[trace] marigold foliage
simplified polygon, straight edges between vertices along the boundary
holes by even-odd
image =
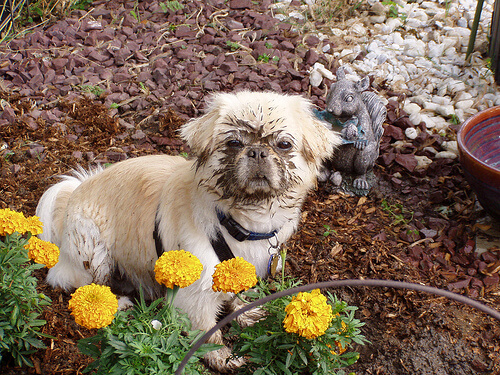
[[[285,310],[287,314],[283,322],[285,330],[290,333],[296,333],[308,339],[312,339],[323,335],[329,327],[333,317],[332,308],[327,302],[327,298],[317,288],[309,293],[305,292],[298,293],[287,306]]]
[[[23,234],[29,231],[32,235],[36,235],[42,233],[42,224],[39,219],[39,218],[35,216],[26,218],[23,213],[14,211],[10,209],[6,208],[7,209],[0,209],[0,236],[10,235],[16,232]]]
[[[212,289],[215,291],[238,293],[249,289],[257,284],[257,279],[255,266],[240,257],[236,257],[222,262],[217,265],[214,272]]]
[[[155,278],[157,282],[164,285],[168,288],[172,289],[176,286],[183,288],[190,285],[200,278],[203,266],[197,257],[190,253],[184,250],[174,250],[172,251],[164,252],[156,262],[154,270],[155,274]]]
[[[90,329],[106,327],[113,321],[114,315],[118,309],[118,302],[117,297],[113,294],[108,286],[99,285],[93,284],[80,287],[72,294],[69,303],[69,309],[72,310],[72,314],[75,318],[76,323]]]
[[[23,246],[28,250],[28,257],[37,263],[42,264],[49,268],[53,267],[58,261],[59,255],[59,249],[56,245],[33,236],[29,240],[27,245]]]

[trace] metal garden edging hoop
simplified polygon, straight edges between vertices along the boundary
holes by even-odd
[[[186,364],[189,359],[200,347],[204,343],[218,330],[241,314],[272,300],[285,296],[320,288],[335,288],[348,286],[353,287],[357,286],[378,287],[386,287],[398,289],[407,289],[430,293],[448,298],[465,304],[475,308],[487,314],[500,321],[500,312],[466,296],[429,286],[413,283],[399,281],[372,279],[361,280],[356,279],[352,280],[341,280],[321,282],[297,287],[272,294],[243,306],[242,308],[228,315],[224,318],[216,325],[208,331],[194,344],[181,362],[174,375],[181,375]]]

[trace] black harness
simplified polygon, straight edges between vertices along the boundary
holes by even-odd
[[[229,234],[239,242],[247,241],[254,241],[266,239],[269,239],[275,236],[277,232],[276,230],[266,233],[262,233],[250,231],[244,228],[230,216],[227,216],[217,209],[217,216],[220,223],[223,227],[225,227]],[[210,242],[220,262],[231,259],[235,257],[229,246],[224,238],[220,229],[217,229],[215,238],[211,239]],[[159,234],[158,221],[158,216],[155,221],[155,225],[153,234],[157,254],[159,258],[163,253],[165,251]]]

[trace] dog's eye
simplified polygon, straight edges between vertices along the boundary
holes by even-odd
[[[227,146],[231,148],[241,148],[243,147],[243,143],[240,141],[236,139],[233,139],[226,142]]]
[[[352,102],[354,99],[355,98],[351,95],[347,95],[345,99],[346,102]]]
[[[284,150],[288,150],[292,148],[292,143],[288,141],[283,140],[283,141],[278,142],[277,146],[278,146],[279,149]]]

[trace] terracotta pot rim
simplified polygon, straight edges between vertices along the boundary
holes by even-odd
[[[485,163],[472,154],[469,149],[465,146],[464,137],[468,130],[478,123],[490,117],[495,116],[500,116],[500,105],[483,110],[477,113],[464,121],[457,134],[457,140],[459,152],[464,154],[485,169],[490,173],[500,175],[500,171]]]

